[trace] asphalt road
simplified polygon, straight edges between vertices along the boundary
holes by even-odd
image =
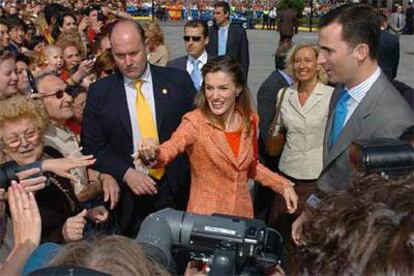
[[[274,54],[276,46],[279,40],[278,32],[265,30],[248,30],[247,33],[249,42],[250,60],[250,64],[248,80],[249,88],[251,89],[254,106],[256,106],[256,93],[261,84],[274,69]],[[414,88],[414,35],[409,36],[405,35],[400,37],[400,62],[397,79],[406,83]],[[176,58],[185,55],[184,43],[182,38],[183,34],[183,27],[181,24],[175,25],[162,25],[167,43],[170,48],[172,58]],[[304,41],[317,42],[317,33],[301,32],[293,38],[293,42],[299,42]]]

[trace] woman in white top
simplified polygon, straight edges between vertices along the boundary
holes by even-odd
[[[278,102],[282,100],[281,108],[280,114],[275,127],[276,131],[285,131],[286,142],[279,163],[279,170],[289,178],[296,183],[295,190],[297,190],[300,202],[298,208],[302,207],[304,202],[314,187],[316,180],[319,176],[322,169],[323,147],[323,141],[328,114],[329,104],[333,89],[332,87],[326,85],[326,77],[322,67],[317,64],[318,49],[316,45],[308,43],[300,43],[293,47],[287,57],[287,69],[294,78],[295,84],[287,89],[282,99],[282,90],[278,94]]]

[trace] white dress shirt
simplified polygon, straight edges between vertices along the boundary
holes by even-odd
[[[135,153],[137,150],[137,146],[138,142],[141,138],[140,131],[137,120],[136,103],[137,90],[136,89],[134,83],[135,80],[130,79],[124,76],[124,84],[127,101],[132,130],[133,148]],[[144,95],[150,106],[154,122],[156,127],[156,113],[154,96],[153,91],[153,86],[150,68],[149,63],[147,66],[143,74],[140,78],[143,82],[141,89]]]
[[[354,112],[357,107],[366,95],[366,94],[371,87],[374,83],[379,77],[381,72],[380,67],[378,66],[374,73],[371,76],[361,83],[354,87],[349,89],[345,87],[347,90],[351,97],[347,102],[347,114],[345,119],[344,126],[345,126],[347,122]]]

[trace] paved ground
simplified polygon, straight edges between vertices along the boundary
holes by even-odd
[[[274,31],[252,30],[247,31],[249,42],[250,51],[249,86],[253,94],[252,96],[255,107],[256,105],[256,94],[260,85],[274,69],[274,56],[275,48],[279,39],[278,33]],[[406,83],[414,88],[414,36],[405,36],[400,37],[401,48],[400,55],[400,64],[397,79]],[[178,24],[173,25],[164,25],[163,28],[167,42],[171,50],[172,58],[176,58],[185,54],[184,46],[182,38],[183,27]],[[317,33],[301,32],[293,38],[294,42],[307,41],[317,42]]]

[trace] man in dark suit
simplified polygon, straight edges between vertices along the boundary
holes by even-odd
[[[391,82],[395,78],[397,74],[400,56],[400,45],[398,36],[392,34],[387,31],[388,27],[388,23],[387,18],[384,14],[380,14],[379,16],[381,24],[381,28],[380,41],[378,51],[378,63],[384,73],[388,78]]]
[[[330,82],[338,84],[331,99],[329,113],[324,140],[323,169],[317,184],[316,194],[326,192],[344,190],[349,187],[352,171],[349,155],[350,144],[354,141],[360,139],[372,139],[384,137],[397,138],[408,127],[414,124],[414,112],[381,71],[377,62],[377,47],[380,37],[380,26],[378,17],[375,10],[370,6],[359,4],[349,4],[329,11],[320,21],[319,45],[321,50],[318,57],[318,62],[326,71]],[[302,214],[292,226],[292,237],[296,242],[300,242],[300,225],[305,218]],[[308,203],[314,203],[318,201],[308,199]]]
[[[209,33],[209,43],[207,46],[207,51],[209,55],[215,56],[228,55],[230,56],[240,63],[247,77],[248,74],[249,64],[249,46],[246,32],[239,24],[231,24],[230,19],[230,7],[228,3],[224,2],[217,2],[214,6],[214,13],[215,25],[210,28]]]
[[[291,4],[289,4],[287,9],[283,9],[280,14],[279,19],[278,25],[278,29],[280,36],[279,44],[285,42],[291,42],[294,35],[298,33],[298,21],[296,12],[295,12],[291,6]]]
[[[200,20],[189,20],[184,26],[184,34],[183,38],[187,55],[175,59],[171,61],[166,66],[189,72],[195,87],[197,91],[199,91],[202,83],[202,77],[201,70],[211,56],[207,54],[206,50],[206,46],[209,42],[208,33],[208,27],[204,21]]]
[[[165,68],[149,65],[146,58],[145,42],[145,35],[141,26],[134,21],[124,20],[117,23],[112,29],[110,36],[112,51],[119,72],[97,82],[90,87],[84,113],[82,133],[82,142],[84,153],[93,154],[97,160],[94,166],[98,170],[112,175],[121,184],[121,197],[118,205],[120,233],[134,238],[138,230],[141,220],[150,213],[158,209],[170,206],[184,208],[186,204],[184,195],[189,184],[189,166],[185,156],[181,156],[163,170],[149,171],[151,177],[134,167],[133,160],[131,156],[137,149],[138,141],[142,138],[149,137],[158,139],[160,143],[168,140],[179,124],[183,115],[193,108],[193,99],[196,93],[189,75],[173,68]]]
[[[285,70],[285,62],[288,51],[292,48],[292,43],[283,43],[277,50],[275,60],[276,68],[261,85],[257,94],[257,109],[259,116],[259,137],[258,141],[260,160],[264,165],[273,171],[277,171],[278,165],[279,157],[273,157],[266,154],[265,147],[269,129],[275,112],[278,93],[282,88],[293,85],[293,79]],[[254,197],[254,203],[255,217],[267,221],[269,208],[274,196],[278,196],[268,188],[260,184],[255,184]],[[279,201],[283,203],[283,198]]]

